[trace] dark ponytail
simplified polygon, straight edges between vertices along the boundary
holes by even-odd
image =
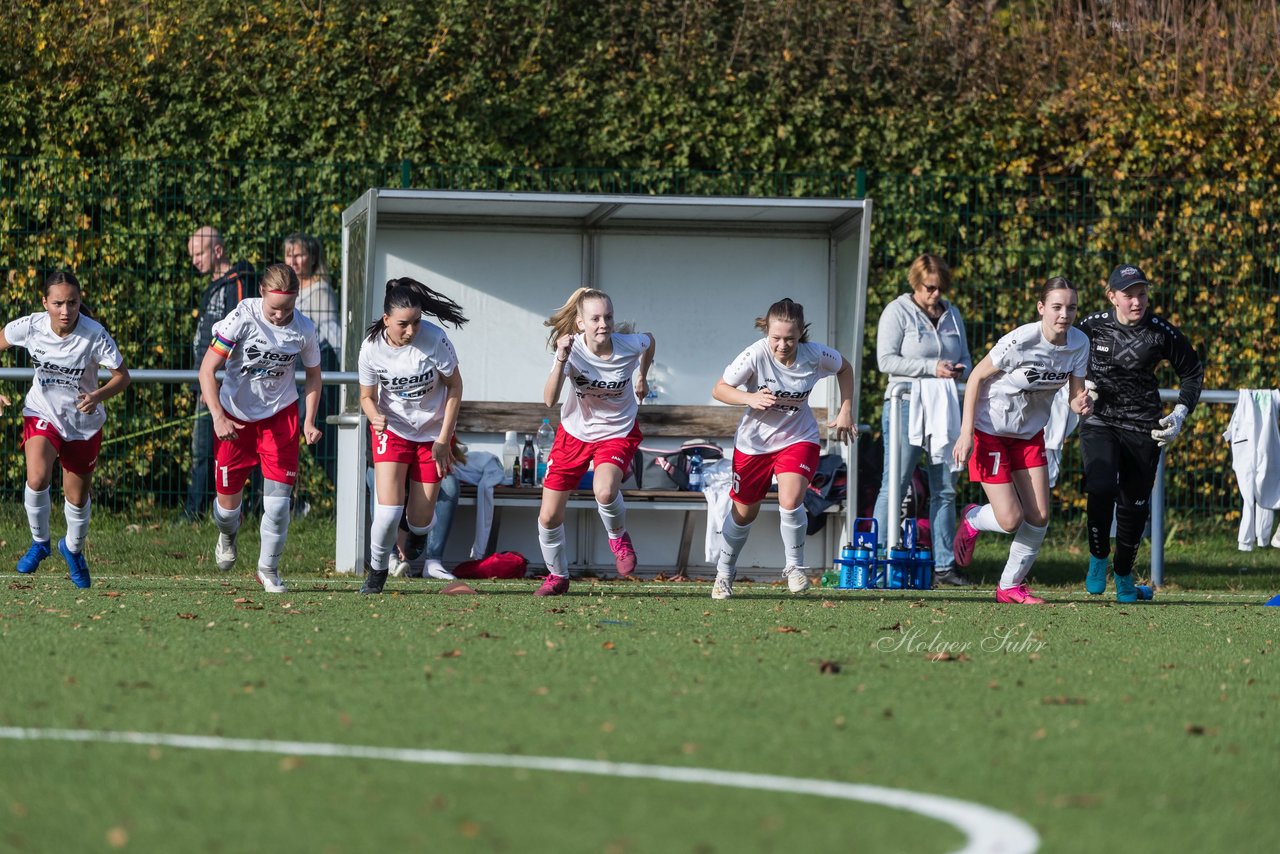
[[[410,308],[419,308],[424,315],[430,315],[445,323],[449,323],[459,328],[469,321],[463,314],[461,306],[453,300],[412,278],[403,277],[387,281],[382,314],[366,330],[366,340],[374,340],[385,331],[385,322],[383,318],[397,309]]]
[[[789,298],[785,298],[772,304],[764,316],[756,318],[755,327],[767,335],[770,322],[775,320],[794,323],[799,331],[799,342],[808,343],[809,324],[805,322],[803,306]]]

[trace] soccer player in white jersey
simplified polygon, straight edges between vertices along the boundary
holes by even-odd
[[[747,407],[736,433],[732,465],[731,507],[721,526],[721,548],[711,595],[713,599],[730,599],[738,558],[773,479],[777,478],[781,533],[785,555],[783,575],[792,593],[802,593],[810,587],[803,558],[808,518],[803,500],[820,458],[820,430],[808,401],[815,384],[824,377],[835,375],[842,400],[835,418],[828,423],[838,441],[849,442],[857,433],[852,417],[853,372],[849,362],[836,350],[810,342],[802,305],[786,298],[773,304],[755,325],[765,336],[744,350],[726,369],[711,394],[722,403]]]
[[[321,389],[320,353],[315,325],[303,314],[294,310],[300,282],[295,272],[285,264],[268,266],[260,281],[260,298],[245,299],[213,327],[213,339],[199,370],[200,390],[209,408],[218,442],[215,454],[215,489],[214,520],[220,534],[215,548],[215,563],[222,572],[235,566],[244,485],[253,467],[260,465],[264,482],[257,579],[268,593],[283,593],[287,589],[279,574],[279,564],[287,538],[292,488],[297,478],[300,439],[295,374],[299,361],[305,372],[305,414],[301,434],[309,445],[318,441],[322,433],[315,423]],[[215,373],[226,364],[225,376],[220,388]]]
[[[32,574],[50,553],[51,484],[56,460],[62,464],[66,534],[57,547],[67,564],[71,580],[78,588],[90,588],[91,578],[83,551],[91,514],[90,490],[106,417],[102,402],[124,390],[131,381],[120,351],[109,333],[83,308],[81,285],[73,273],[62,271],[51,274],[44,283],[43,310],[7,323],[0,335],[0,352],[16,345],[28,349],[34,369],[33,384],[23,403],[23,441],[26,465],[24,503],[33,542],[15,567],[19,573]],[[109,368],[112,377],[99,387],[98,366]],[[0,393],[0,414],[11,400]]]
[[[360,405],[369,422],[372,442],[376,498],[371,528],[370,569],[360,593],[381,594],[388,575],[388,560],[402,516],[407,520],[409,534],[404,549],[410,562],[423,550],[431,527],[442,481],[453,465],[452,443],[463,389],[456,353],[443,328],[422,318],[425,313],[459,328],[468,321],[457,303],[411,278],[397,278],[387,282],[383,315],[369,326],[359,354]],[[406,475],[409,482],[408,505],[405,509]]]
[[[594,465],[593,490],[620,577],[630,576],[638,560],[626,526],[621,484],[632,464],[642,438],[636,419],[638,404],[648,393],[647,374],[655,355],[655,337],[650,333],[624,334],[615,332],[613,303],[608,295],[596,289],[580,288],[543,324],[551,328],[548,341],[556,353],[544,389],[544,404],[550,408],[558,402],[567,379],[571,388],[561,408],[561,419],[547,463],[538,522],[539,543],[549,574],[534,595],[563,595],[570,586],[564,555],[564,515],[570,492],[576,488],[589,466]]]
[[[1044,433],[1058,389],[1069,383],[1070,409],[1086,418],[1093,409],[1085,385],[1088,362],[1088,338],[1074,326],[1079,302],[1075,286],[1065,277],[1053,277],[1043,285],[1037,305],[1040,321],[1026,324],[1003,336],[971,372],[965,392],[961,430],[952,454],[957,464],[968,464],[970,480],[981,482],[989,503],[965,507],[954,541],[956,563],[965,567],[971,562],[975,540],[981,531],[1014,535],[998,587],[995,599],[1000,603],[1041,604],[1045,601],[1033,595],[1025,580],[1046,536],[1050,507],[1050,491]]]

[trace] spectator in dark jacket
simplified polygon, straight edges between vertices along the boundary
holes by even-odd
[[[240,261],[233,264],[228,260],[222,237],[216,229],[205,225],[193,232],[187,244],[192,264],[207,282],[199,299],[196,331],[193,343],[193,364],[199,366],[212,339],[213,325],[220,321],[243,299],[257,294],[254,269],[248,262]],[[211,418],[197,387],[196,392],[196,418],[192,432],[190,482],[184,510],[185,519],[192,522],[200,521],[208,510],[212,493],[213,426]]]

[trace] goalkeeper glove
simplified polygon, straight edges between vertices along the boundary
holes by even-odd
[[[1160,429],[1152,429],[1151,434],[1152,438],[1156,440],[1158,446],[1163,447],[1172,442],[1180,433],[1188,413],[1187,407],[1182,404],[1177,404],[1171,413],[1159,420]]]

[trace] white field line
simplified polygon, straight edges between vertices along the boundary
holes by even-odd
[[[204,750],[277,754],[295,756],[371,759],[433,765],[511,768],[709,785],[833,798],[879,805],[907,811],[947,823],[966,835],[966,844],[958,851],[964,854],[1019,854],[1037,851],[1040,839],[1033,828],[1018,818],[986,806],[947,797],[862,784],[725,771],[702,768],[607,762],[557,757],[542,757],[286,741],[245,739],[159,733],[0,727],[0,738],[12,740],[116,743]]]

